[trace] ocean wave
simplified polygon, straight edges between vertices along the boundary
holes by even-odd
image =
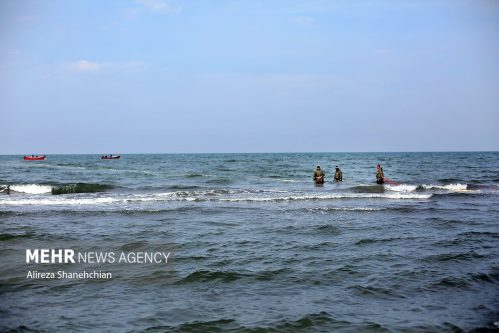
[[[55,169],[76,170],[85,170],[88,169],[84,167],[71,164],[67,164],[57,163],[55,164],[44,161],[44,163],[30,164],[29,168],[38,168]]]
[[[35,235],[31,234],[10,234],[6,233],[4,234],[0,234],[0,241],[6,241],[15,239],[26,238],[31,238]]]
[[[382,239],[368,238],[364,238],[366,239],[361,239],[356,242],[355,241],[355,245],[362,245],[378,243],[382,243],[396,241],[402,239],[400,238],[388,238]]]
[[[491,184],[468,184],[468,185],[467,189],[470,190],[483,191],[494,192],[498,192],[499,190],[499,185]]]
[[[466,232],[458,234],[457,236],[461,237],[464,239],[482,239],[482,237],[499,238],[499,232],[479,231],[468,231],[470,232]]]
[[[283,268],[281,269],[262,271],[255,274],[255,279],[261,281],[270,281],[275,279],[279,276],[286,274],[294,273],[291,269],[287,268]]]
[[[124,194],[108,196],[88,197],[75,196],[71,197],[63,196],[56,196],[52,197],[44,196],[37,197],[5,196],[0,201],[1,204],[18,206],[23,205],[33,205],[37,206],[50,205],[60,206],[65,205],[71,206],[109,204],[118,203],[123,204],[153,202],[184,201],[208,201],[231,202],[274,202],[297,201],[329,200],[352,199],[389,199],[398,200],[413,199],[420,200],[429,199],[434,194],[402,193],[364,194],[360,193],[326,194],[306,194],[284,195],[278,192],[274,193],[263,192],[216,190],[211,190],[207,191],[178,191],[161,193],[145,194]],[[371,208],[335,208],[333,207],[328,210],[350,210],[354,211],[363,210],[367,211]]]
[[[87,168],[85,167],[79,166],[72,164],[65,164],[59,163],[55,165],[57,166],[55,167],[62,168],[72,169],[83,170]]]
[[[181,280],[180,283],[185,283],[206,282],[215,281],[226,282],[224,283],[235,281],[245,276],[244,274],[233,272],[207,271],[209,270],[201,270],[193,272],[186,277]]]
[[[468,189],[468,185],[466,184],[455,183],[455,184],[438,185],[432,184],[413,185],[409,184],[400,184],[396,185],[386,184],[384,185],[384,189],[389,191],[400,192],[409,192],[431,190],[441,190],[453,192],[472,192]]]
[[[424,184],[420,186],[426,190],[437,189],[441,190],[454,191],[466,191],[468,186],[465,184],[455,183],[457,184],[437,185],[428,185]]]
[[[337,235],[341,233],[341,229],[332,225],[320,225],[315,228],[315,230],[321,233],[335,235]]]
[[[0,211],[0,217],[13,216],[20,216],[25,214],[23,212],[15,211],[3,210],[5,211]]]
[[[198,321],[183,323],[177,326],[156,326],[148,327],[145,331],[158,332],[237,332],[284,332],[288,333],[307,332],[329,332],[346,329],[352,332],[352,327],[356,332],[367,331],[387,331],[384,327],[378,324],[369,322],[361,323],[353,323],[342,320],[338,320],[326,312],[321,312],[302,315],[296,318],[289,318],[260,324],[264,326],[245,326],[240,324],[234,319],[222,319],[207,321]]]
[[[393,185],[387,184],[383,186],[375,185],[359,185],[344,189],[339,189],[332,193],[318,194],[303,194],[299,192],[274,189],[269,190],[257,189],[233,189],[223,188],[208,189],[195,185],[183,185],[177,184],[164,187],[169,192],[150,194],[131,195],[124,200],[152,201],[162,200],[166,197],[172,197],[185,198],[194,197],[198,200],[209,200],[213,197],[225,196],[221,201],[281,201],[304,200],[318,200],[360,198],[412,199],[429,199],[433,194],[460,193],[466,193],[499,192],[497,191],[483,191],[479,189],[469,189],[468,184],[459,184],[436,185],[431,184],[415,185],[407,184]],[[50,193],[55,195],[81,193],[105,192],[116,187],[108,184],[75,183],[73,184],[14,184],[9,187],[11,192],[37,195]],[[0,191],[5,193],[8,185],[0,185]],[[212,182],[225,181],[219,179]],[[279,192],[283,195],[275,195]],[[266,193],[270,196],[261,195]]]
[[[286,201],[318,200],[350,199],[390,199],[429,199],[433,194],[422,194],[386,193],[379,193],[381,194],[373,193],[368,194],[362,193],[344,193],[342,194],[328,194],[306,195],[274,196],[267,197],[261,196],[226,198],[219,199],[222,201],[236,202],[245,201],[263,202]]]
[[[51,193],[57,195],[63,194],[80,193],[89,193],[102,192],[107,190],[113,188],[113,186],[104,184],[97,184],[79,183],[71,184],[59,186],[53,186]]]
[[[445,183],[458,183],[462,180],[455,178],[442,178],[437,180],[440,182]]]
[[[353,292],[359,296],[365,297],[386,298],[407,298],[407,297],[398,293],[393,289],[370,286],[355,285],[349,288],[354,291]]]
[[[169,188],[167,189],[174,190],[188,190],[199,189],[202,187],[195,185],[172,185],[167,187]]]
[[[462,261],[470,261],[475,259],[482,258],[483,256],[473,251],[469,251],[471,252],[461,253],[447,253],[432,255],[426,257],[421,259],[421,261],[426,262],[435,262],[440,263],[438,262],[455,261],[459,262]]]
[[[199,178],[203,177],[203,175],[198,173],[189,173],[183,176],[186,178]]]
[[[499,282],[496,275],[495,277],[493,273],[477,272],[476,273],[472,273],[467,276],[474,282],[481,283],[491,283],[495,284],[495,283]]]
[[[274,324],[271,330],[264,330],[262,331],[279,332],[285,332],[289,333],[309,331],[328,332],[351,327],[352,323],[345,321],[336,319],[327,312],[324,311],[319,313],[307,314],[300,318],[295,320],[284,320]],[[255,333],[261,330],[255,329]],[[361,327],[356,327],[359,331]]]
[[[28,194],[49,194],[49,193],[57,195],[63,194],[80,193],[87,193],[102,192],[112,188],[114,186],[103,184],[74,183],[76,184],[51,185],[41,184],[18,184],[10,185],[9,188],[11,192],[21,193]],[[7,187],[8,186],[4,185],[4,192]]]
[[[383,186],[380,186],[376,184],[377,185],[357,185],[349,188],[352,192],[361,193],[383,193],[385,190]]]
[[[419,187],[417,185],[401,184],[397,185],[393,185],[385,184],[384,187],[386,190],[398,192],[408,192],[417,191],[415,190]]]
[[[48,185],[32,184],[19,184],[17,185],[12,185],[10,186],[10,190],[14,192],[24,193],[31,194],[42,194],[51,193],[52,191],[52,186]]]
[[[363,207],[320,207],[318,208],[306,208],[305,211],[308,212],[325,212],[346,211],[353,211],[357,212],[362,211],[369,212],[386,210],[383,208]]]
[[[233,183],[231,179],[221,178],[219,179],[214,179],[206,181],[207,184],[217,184],[221,185]]]
[[[350,188],[351,191],[359,193],[382,193],[386,191],[399,192],[410,192],[430,190],[441,190],[453,192],[471,192],[467,184],[456,183],[454,184],[439,185],[431,184],[414,185],[412,184],[399,184],[395,185],[391,184],[384,184],[383,186],[373,185],[358,185]]]
[[[465,191],[460,191],[441,193],[434,193],[434,197],[439,199],[446,198],[457,198],[461,197],[478,196],[491,196],[495,194],[490,192],[486,193],[479,191],[475,191],[467,190]],[[463,207],[459,210],[466,211],[476,211],[480,209],[478,208],[467,208]]]
[[[42,198],[14,199],[4,200],[0,201],[0,203],[4,205],[23,206],[27,206],[31,205],[36,206],[72,206],[85,205],[108,204],[114,203],[123,200],[109,197],[105,198],[56,198],[44,197]]]
[[[471,287],[471,281],[468,281],[468,279],[464,277],[458,277],[450,276],[441,279],[436,282],[432,283],[428,288],[431,290],[450,289],[456,289],[460,290],[467,289]]]

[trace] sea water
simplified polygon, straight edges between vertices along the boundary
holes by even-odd
[[[499,316],[499,152],[479,153],[348,153],[123,155],[120,160],[101,160],[99,155],[49,155],[45,161],[23,161],[21,156],[0,156],[0,331],[80,331],[217,332],[455,332],[494,328]],[[70,249],[78,256],[94,258],[92,262],[42,264],[26,258],[27,250]],[[312,182],[312,172],[318,164],[326,171],[326,183],[321,187]],[[159,262],[135,262],[139,255],[168,254],[167,260]],[[381,163],[389,183],[376,185],[376,163]],[[336,164],[343,170],[343,182],[335,183],[332,178]],[[53,273],[54,278],[40,278],[41,273]],[[135,261],[117,262],[122,255]]]

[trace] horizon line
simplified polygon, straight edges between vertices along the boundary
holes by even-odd
[[[409,151],[308,151],[310,152],[302,151],[284,151],[262,152],[189,152],[142,152],[120,153],[52,153],[34,154],[12,153],[0,153],[0,156],[26,156],[33,155],[37,156],[42,155],[48,156],[49,155],[100,155],[98,156],[107,155],[175,155],[190,154],[194,155],[209,154],[331,154],[354,153],[492,153],[499,152],[499,150],[413,150]]]

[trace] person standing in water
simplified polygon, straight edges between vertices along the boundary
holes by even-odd
[[[335,170],[334,180],[337,182],[341,182],[342,180],[342,173],[341,169],[337,166],[335,167],[336,169],[335,168],[336,172]]]
[[[324,183],[324,179],[325,173],[321,168],[320,166],[317,166],[316,171],[315,169],[313,178],[316,184],[322,184]]]
[[[376,181],[377,184],[383,184],[384,182],[384,178],[383,169],[381,165],[382,164],[377,164]]]

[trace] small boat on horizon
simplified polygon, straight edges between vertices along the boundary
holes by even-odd
[[[23,158],[23,160],[45,160],[46,156],[47,155],[25,155]]]
[[[119,159],[120,157],[120,155],[103,155],[102,154],[101,159]]]

